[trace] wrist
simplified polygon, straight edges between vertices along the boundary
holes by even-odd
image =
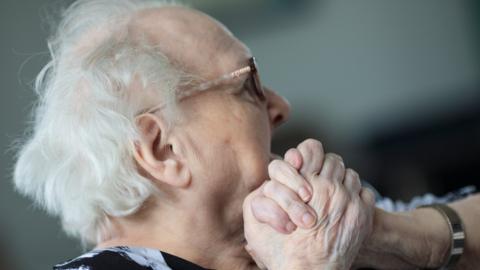
[[[448,256],[450,241],[450,234],[448,225],[440,214],[436,211],[432,209],[417,209],[413,211],[405,212],[391,213],[379,210],[374,225],[374,230],[372,236],[369,240],[371,245],[379,252],[383,252],[384,257],[389,257],[391,261],[396,261],[399,263],[403,263],[402,267],[409,268],[433,268],[440,267],[444,262]]]
[[[404,238],[408,235],[406,223],[408,225],[408,216],[400,215],[396,213],[390,213],[378,208],[375,208],[373,227],[371,235],[366,240],[360,252],[359,260],[355,263],[360,267],[387,268],[397,268],[408,269],[413,266],[404,259],[404,250],[408,249],[404,245]]]
[[[427,250],[429,251],[428,258],[430,258],[424,267],[433,268],[438,268],[445,264],[450,254],[451,236],[449,225],[441,213],[434,209],[430,208],[421,208],[415,210],[410,213],[419,225],[419,228],[422,228],[426,243],[427,243]]]

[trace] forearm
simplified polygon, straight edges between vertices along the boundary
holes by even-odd
[[[380,209],[376,209],[372,234],[365,242],[356,261],[355,266],[360,267],[369,267],[381,269],[417,269],[419,264],[426,264],[426,262],[419,262],[414,259],[416,257],[426,260],[429,256],[419,253],[427,251],[426,242],[421,240],[426,238],[419,229],[416,219],[409,213],[392,213],[386,212]]]
[[[435,209],[426,208],[400,213],[388,213],[377,209],[375,219],[374,230],[371,236],[366,242],[357,262],[359,266],[375,267],[385,269],[414,269],[420,267],[435,268],[441,266],[449,255],[451,238],[449,228],[444,218]],[[480,195],[475,195],[449,205],[457,211],[464,224],[466,235],[466,244],[464,254],[461,259],[458,269],[476,269],[480,266],[476,258],[480,257],[480,231],[475,227],[480,221]]]

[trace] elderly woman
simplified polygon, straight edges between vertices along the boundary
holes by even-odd
[[[308,140],[286,153],[285,159],[271,162],[270,143],[273,130],[288,117],[289,105],[282,97],[261,85],[255,61],[247,47],[233,36],[224,26],[203,13],[175,5],[143,0],[99,1],[76,1],[66,10],[55,34],[49,42],[52,59],[39,74],[36,83],[39,101],[35,116],[33,133],[20,152],[15,170],[15,184],[21,192],[31,197],[49,212],[60,217],[65,231],[95,249],[75,259],[58,265],[54,269],[247,269],[261,267],[272,269],[349,269],[357,258],[355,265],[402,265],[438,266],[448,257],[449,235],[443,219],[434,209],[420,210],[432,223],[417,223],[432,229],[428,236],[436,246],[416,245],[415,232],[404,246],[414,248],[401,250],[391,232],[402,233],[410,229],[408,221],[397,227],[402,216],[394,216],[373,208],[374,200],[371,192],[361,187],[358,176],[353,170],[345,170],[341,157],[324,153],[318,141]],[[478,250],[478,245],[467,246],[466,263]],[[467,231],[478,217],[464,218]],[[460,203],[456,209],[464,215],[466,207]],[[431,260],[418,261],[426,253]],[[470,231],[473,239],[479,232]],[[263,185],[265,179],[273,180]]]

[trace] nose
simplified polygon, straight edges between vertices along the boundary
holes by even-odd
[[[289,116],[290,112],[290,105],[288,101],[283,97],[279,95],[270,89],[266,88],[265,90],[265,94],[267,102],[267,109],[269,116],[270,122],[273,129],[279,126],[287,120]]]

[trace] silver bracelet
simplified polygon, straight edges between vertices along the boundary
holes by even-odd
[[[444,204],[431,204],[418,207],[419,208],[432,208],[440,212],[447,222],[449,226],[451,237],[450,253],[448,258],[444,264],[438,269],[443,270],[450,270],[454,269],[464,251],[465,243],[465,233],[463,223],[458,215],[455,210],[448,206]]]

